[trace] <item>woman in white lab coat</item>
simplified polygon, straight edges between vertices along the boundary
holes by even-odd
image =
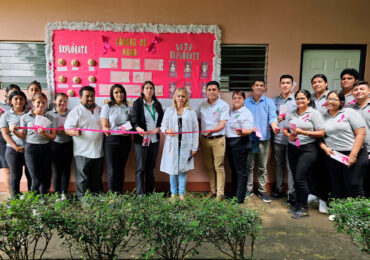
[[[189,96],[187,90],[181,87],[176,90],[174,96],[174,101],[172,106],[166,109],[161,126],[161,131],[165,133],[166,137],[163,152],[160,170],[169,174],[170,176],[171,196],[174,197],[179,194],[180,199],[184,199],[184,194],[186,185],[187,171],[194,169],[194,160],[193,158],[198,148],[199,137],[199,133],[172,134],[172,133],[185,132],[196,132],[199,128],[197,116],[195,110],[189,106]]]

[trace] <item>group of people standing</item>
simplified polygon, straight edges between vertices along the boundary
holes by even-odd
[[[284,197],[284,172],[288,172],[288,182],[287,201],[291,206],[292,217],[297,219],[309,216],[308,203],[319,199],[320,211],[326,214],[329,195],[333,198],[357,197],[369,194],[368,150],[370,153],[370,90],[367,82],[359,81],[359,73],[353,69],[346,69],[341,73],[342,91],[328,91],[327,78],[322,74],[315,75],[311,81],[314,94],[302,89],[293,94],[293,76],[281,75],[280,83],[281,94],[273,99],[264,96],[265,80],[256,80],[252,86],[252,95],[247,98],[244,91],[233,91],[231,108],[220,97],[220,84],[215,81],[208,82],[206,89],[207,97],[196,110],[189,105],[189,94],[185,88],[180,87],[175,91],[172,105],[164,110],[155,95],[155,87],[152,81],[143,82],[141,96],[135,101],[132,108],[128,106],[125,88],[117,83],[110,88],[110,101],[101,108],[95,102],[95,89],[87,85],[79,90],[80,104],[68,111],[68,96],[59,92],[55,97],[54,108],[47,112],[47,100],[38,82],[32,82],[28,88],[31,98],[30,102],[17,85],[10,85],[6,91],[6,99],[0,106],[4,112],[1,117],[0,124],[4,140],[0,140],[0,162],[3,169],[10,169],[10,189],[13,196],[20,195],[19,185],[24,165],[30,192],[49,193],[52,175],[54,190],[64,196],[68,190],[71,160],[74,156],[74,171],[77,189],[77,197],[81,198],[88,191],[99,192],[103,191],[102,179],[104,155],[108,178],[108,189],[122,194],[125,174],[125,169],[132,143],[131,135],[119,131],[135,131],[133,141],[136,163],[135,177],[137,196],[153,193],[155,186],[154,171],[158,154],[161,133],[165,135],[165,140],[160,170],[170,175],[170,191],[172,197],[184,198],[188,171],[194,169],[194,157],[200,145],[210,184],[209,196],[220,200],[235,197],[239,204],[254,193],[265,202]],[[269,151],[272,144],[276,165],[276,188],[269,197],[266,191],[266,168]],[[225,153],[229,160],[232,180],[230,193],[225,194],[225,174],[224,161]],[[253,191],[253,173],[257,165],[258,191]],[[333,158],[339,151],[348,161],[339,162]],[[41,121],[49,124],[40,126],[34,123]],[[104,130],[100,131],[87,131],[83,129]]]

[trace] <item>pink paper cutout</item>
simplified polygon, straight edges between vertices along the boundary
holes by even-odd
[[[285,119],[286,115],[287,114],[283,113],[279,115],[284,119]]]
[[[261,132],[257,129],[255,129],[255,133],[257,137],[262,138],[262,136]]]

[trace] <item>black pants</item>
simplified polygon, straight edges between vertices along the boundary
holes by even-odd
[[[233,138],[226,138],[226,151],[230,166],[231,170],[231,185],[230,196],[237,196],[238,203],[243,203],[245,196],[248,177],[247,161],[249,149],[249,144],[248,142],[249,138],[241,137],[237,137]]]
[[[326,158],[327,156],[323,150],[319,148],[318,151],[318,155],[312,171],[312,174],[308,176],[308,181],[309,193],[319,197],[320,199],[324,201],[328,201],[328,195],[331,189],[329,174],[327,168],[326,162]]]
[[[357,161],[353,166],[349,167],[327,156],[326,161],[331,183],[332,191],[332,197],[337,198],[356,197],[364,195],[363,188],[363,184],[368,164],[368,157],[367,152],[363,147],[358,154]],[[350,155],[350,151],[342,151],[340,152],[346,155]]]
[[[73,155],[73,140],[65,143],[60,143],[52,141],[51,143],[52,159],[53,183],[54,192],[61,193],[68,193],[68,187],[70,179],[71,164]]]
[[[10,147],[8,147],[7,146],[5,155],[10,172],[10,184],[11,192],[13,196],[20,194],[20,183],[22,176],[23,171],[23,167],[25,164],[25,157],[24,153],[17,152],[17,151]],[[26,166],[25,169],[25,173],[27,180],[27,184],[29,192],[31,190],[31,186],[32,180],[29,172]]]
[[[288,154],[289,162],[293,176],[296,193],[296,202],[298,207],[303,208],[307,208],[308,188],[307,184],[307,180],[308,176],[312,174],[312,170],[317,157],[318,148],[316,142],[302,145],[298,149],[296,146],[289,143],[288,146]]]
[[[114,135],[112,136],[105,136],[104,141],[104,151],[106,162],[107,171],[108,179],[108,190],[115,192],[122,193],[125,174],[125,168],[131,147],[131,136]]]
[[[85,194],[87,190],[93,193],[103,192],[102,180],[103,168],[103,157],[99,158],[89,158],[81,156],[75,156],[75,166],[74,170],[77,189],[77,196],[80,200]]]
[[[25,162],[28,169],[30,173],[32,179],[31,192],[40,192],[41,194],[45,194],[49,192],[51,181],[51,153],[50,142],[46,144],[36,144],[26,143],[25,148]]]
[[[148,146],[144,146],[140,143],[134,143],[135,156],[136,160],[136,169],[135,173],[136,187],[136,191],[137,195],[149,194],[153,192],[155,188],[155,183],[153,171],[156,166],[156,161],[159,149],[159,141],[155,143],[152,143]]]
[[[368,198],[370,198],[370,159],[368,162],[368,166],[366,175],[364,179],[364,183],[363,187],[365,196]]]

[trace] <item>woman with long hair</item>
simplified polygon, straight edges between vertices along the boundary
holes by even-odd
[[[351,108],[344,108],[345,97],[343,92],[336,91],[332,91],[328,94],[327,103],[328,112],[324,117],[325,124],[324,125],[325,132],[324,141],[319,144],[327,156],[326,161],[331,183],[332,193],[333,198],[359,197],[364,195],[363,188],[363,183],[365,176],[368,163],[368,155],[366,150],[363,146],[366,135],[366,123],[359,113]],[[330,156],[338,152],[348,157],[347,165],[334,159]]]
[[[35,124],[36,118],[41,117],[40,120],[46,122],[45,125],[40,126],[36,129],[20,129],[16,126],[13,132],[19,137],[25,140],[25,159],[26,165],[31,175],[32,181],[31,192],[40,192],[41,194],[45,194],[49,192],[51,177],[51,154],[50,141],[54,140],[56,135],[56,130],[44,130],[44,127],[55,128],[55,122],[51,116],[46,114],[45,111],[47,104],[47,98],[45,94],[41,93],[37,93],[33,96],[32,101],[33,109],[20,117],[20,127],[33,127],[38,126]]]
[[[127,135],[106,132],[103,145],[106,162],[108,179],[108,190],[113,192],[122,193],[125,174],[125,168],[131,147],[131,136]],[[110,101],[102,107],[102,110],[100,115],[102,127],[102,129],[106,131],[113,130],[131,130],[130,117],[130,108],[128,108],[126,91],[123,86],[119,84],[114,84],[110,90]]]
[[[0,136],[0,170],[4,173],[5,177],[5,182],[7,186],[9,196],[10,195],[12,194],[11,189],[10,178],[10,172],[8,164],[5,156],[7,147],[7,143],[5,139],[1,133]],[[20,91],[19,85],[11,84],[6,87],[5,92],[5,100],[3,100],[0,104],[0,117],[1,119],[3,114],[11,109],[11,104],[9,100],[9,95],[14,91]]]
[[[135,173],[136,187],[136,192],[138,196],[154,192],[155,184],[153,171],[156,166],[156,161],[159,149],[160,131],[160,127],[164,114],[162,106],[155,96],[155,88],[154,83],[150,81],[143,82],[141,97],[134,102],[131,112],[131,122],[134,129],[141,134],[134,136],[134,146],[136,161],[136,169]]]
[[[287,124],[284,133],[288,138],[288,153],[289,163],[292,171],[296,193],[296,205],[293,205],[290,211],[294,219],[304,218],[309,216],[307,200],[308,196],[308,190],[307,179],[310,174],[312,174],[312,168],[317,158],[318,146],[316,140],[324,136],[324,123],[321,114],[310,106],[311,100],[311,94],[306,90],[299,90],[295,95],[297,110],[287,116]]]
[[[9,96],[9,101],[12,107],[11,109],[2,115],[0,122],[1,131],[3,136],[7,143],[5,157],[10,169],[10,186],[12,197],[15,197],[21,194],[20,191],[20,183],[23,171],[23,166],[25,165],[24,150],[24,144],[23,140],[16,135],[14,130],[15,126],[19,126],[21,116],[25,114],[26,100],[26,95],[22,91],[14,90]],[[25,169],[29,190],[31,185],[31,178],[27,169]]]
[[[173,101],[173,105],[166,110],[162,121],[161,130],[166,136],[160,168],[161,172],[167,172],[170,176],[170,183],[171,197],[175,197],[178,193],[180,199],[184,199],[184,194],[186,189],[187,171],[194,169],[194,160],[193,158],[197,151],[199,142],[199,135],[197,132],[199,128],[197,116],[195,111],[189,104],[189,94],[185,88],[182,87],[175,90]],[[196,132],[194,133],[172,134],[176,132]]]

